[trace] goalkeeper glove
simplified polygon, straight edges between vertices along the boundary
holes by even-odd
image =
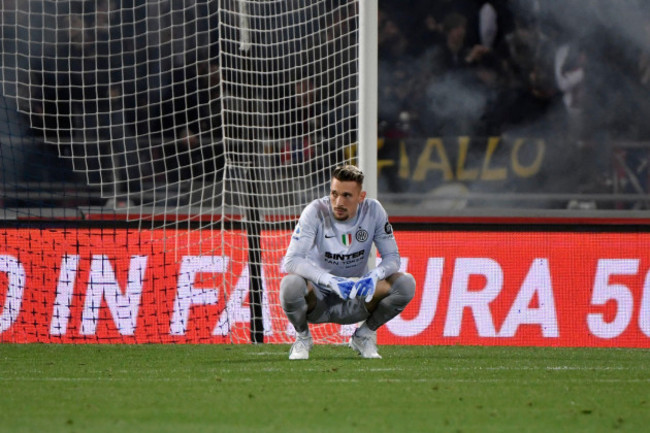
[[[350,298],[359,297],[365,297],[364,302],[369,302],[372,298],[374,294],[376,287],[377,283],[381,278],[382,271],[378,269],[374,269],[366,274],[354,284],[354,286],[350,293]]]
[[[318,280],[322,281],[322,284],[328,287],[337,294],[340,298],[345,300],[348,299],[351,290],[353,289],[354,283],[353,281],[346,278],[335,276],[330,274],[326,274]]]

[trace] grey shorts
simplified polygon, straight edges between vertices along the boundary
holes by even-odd
[[[343,300],[335,293],[312,282],[317,299],[316,307],[312,311],[307,314],[307,322],[316,324],[321,323],[354,324],[364,320],[369,316],[363,299],[359,298]]]

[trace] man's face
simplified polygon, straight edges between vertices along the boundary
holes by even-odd
[[[366,192],[361,190],[361,185],[353,181],[340,181],[334,177],[331,182],[330,199],[334,218],[339,221],[345,221],[355,216],[359,205],[364,199],[366,195]]]

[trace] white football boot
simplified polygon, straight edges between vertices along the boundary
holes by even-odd
[[[376,340],[376,332],[371,331],[368,329],[363,330],[359,327],[352,336],[349,343],[349,346],[360,354],[362,358],[375,359],[381,359],[382,357],[378,354]]]
[[[290,350],[289,357],[290,360],[304,360],[309,359],[309,353],[313,345],[313,340],[310,334],[308,337],[304,337],[298,336],[297,337]]]

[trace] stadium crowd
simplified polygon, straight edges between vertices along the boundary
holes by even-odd
[[[502,134],[516,125],[533,125],[553,111],[552,124],[546,124],[542,130],[552,126],[585,139],[601,133],[624,139],[646,139],[650,133],[645,118],[648,112],[648,56],[650,45],[649,4],[634,0],[612,3],[605,0],[566,1],[478,0],[442,0],[435,2],[407,1],[383,1],[380,15],[380,57],[382,82],[380,86],[380,117],[387,122],[398,119],[395,113],[407,112],[416,133],[428,135],[467,134],[471,135]]]
[[[646,142],[650,136],[650,123],[645,120],[650,110],[650,6],[641,0],[583,0],[579,1],[543,0],[379,0],[379,114],[380,136],[389,137],[501,136],[513,133],[544,136],[554,142],[557,154],[589,169],[585,171],[586,178],[609,170],[612,142]],[[221,69],[217,61],[217,3],[204,0],[193,0],[190,7],[177,0],[150,2],[132,0],[43,2],[43,6],[54,8],[61,20],[56,42],[43,45],[42,56],[31,57],[29,65],[17,65],[33,72],[17,90],[23,111],[31,113],[30,124],[46,136],[82,143],[91,140],[121,142],[122,165],[173,181],[212,172],[221,165]],[[289,109],[297,125],[315,117],[304,108],[320,106],[312,100],[320,97],[313,81],[300,80],[290,89],[295,105]],[[92,161],[94,152],[96,167],[107,166],[100,160],[114,156],[115,144],[111,155],[104,154],[100,145],[96,150],[70,151]],[[646,151],[637,149],[626,153],[631,168],[643,165]],[[305,125],[291,135],[305,131],[306,143],[320,127]],[[143,173],[122,174],[124,178],[139,179]],[[145,165],[140,158],[144,152],[150,155]],[[288,151],[300,153],[300,142]],[[351,107],[335,101],[343,110]],[[44,16],[54,12],[43,9]]]
[[[576,172],[578,188],[583,191],[602,191],[612,170],[612,157],[620,143],[646,143],[650,137],[650,125],[646,120],[650,110],[649,98],[650,8],[647,2],[632,0],[613,2],[605,0],[563,1],[553,0],[443,0],[433,2],[388,0],[380,3],[380,99],[379,108],[380,134],[389,137],[420,136],[504,136],[510,134],[542,137],[552,144],[553,156],[562,168]],[[647,175],[640,173],[647,164],[647,150],[640,145],[621,152],[628,168],[637,175],[640,183],[645,183]],[[572,182],[567,180],[566,189],[571,188]]]

